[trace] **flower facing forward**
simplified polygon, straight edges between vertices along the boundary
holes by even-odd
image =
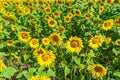
[[[113,20],[111,18],[110,20],[106,20],[102,25],[102,29],[106,31],[109,30],[111,30],[113,25]]]
[[[107,69],[102,66],[103,65],[98,64],[94,64],[93,67],[92,65],[90,70],[92,74],[98,76],[96,77],[101,77],[107,74]]]
[[[44,53],[39,55],[37,59],[39,65],[42,66],[42,65],[49,66],[54,62],[56,57],[55,58],[55,54],[53,54],[53,51],[48,51],[44,52]]]
[[[115,1],[113,0],[105,0],[105,3],[107,4],[111,4]]]
[[[120,39],[118,39],[115,41],[115,45],[120,46]]]
[[[42,39],[42,44],[45,45],[45,46],[50,44],[50,42],[49,38],[45,37],[43,38]]]
[[[39,40],[35,38],[31,39],[33,40],[30,40],[29,44],[31,48],[37,48],[39,45]]]
[[[30,38],[29,32],[24,31],[20,31],[19,33],[18,31],[18,38],[21,42],[25,42],[25,43],[29,41],[31,37]]]
[[[7,42],[7,46],[13,46],[14,45],[14,41],[12,40],[7,40],[6,44]]]
[[[89,42],[89,46],[94,49],[96,49],[100,46],[101,46],[103,42],[103,38],[102,35],[96,35],[90,39]]]
[[[39,55],[44,53],[46,51],[42,48],[38,48],[33,51],[33,55]]]
[[[83,44],[82,39],[75,36],[76,37],[73,37],[69,38],[69,39],[66,43],[66,48],[72,52],[76,52],[76,53],[81,51],[83,47]]]

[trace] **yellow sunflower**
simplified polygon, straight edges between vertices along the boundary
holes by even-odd
[[[77,10],[74,10],[74,15],[76,16],[80,16],[81,15],[81,11],[79,9],[75,9]]]
[[[17,9],[16,12],[20,15],[24,14],[22,13],[24,12],[20,9]]]
[[[31,48],[37,48],[39,45],[39,40],[35,38],[31,39],[33,40],[30,40],[29,44]]]
[[[51,19],[49,20],[48,21],[49,28],[50,26],[51,28],[56,26],[57,25],[57,21],[52,19]]]
[[[28,8],[24,8],[23,11],[24,14],[29,14],[30,13],[30,9]]]
[[[105,41],[106,44],[109,44],[111,41],[111,37],[107,37]]]
[[[100,5],[99,7],[99,11],[100,13],[104,11],[104,6]]]
[[[4,68],[7,66],[2,62],[4,61],[0,60],[0,73],[3,69]]]
[[[105,3],[107,4],[111,4],[115,1],[113,0],[105,0]]]
[[[91,19],[93,16],[91,12],[88,12],[84,14],[85,19]]]
[[[65,16],[64,18],[64,22],[67,23],[71,22],[71,18],[69,16]]]
[[[69,16],[71,19],[73,16],[73,14],[72,13],[68,13],[67,16]]]
[[[43,46],[44,45],[49,45],[50,43],[50,42],[49,38],[45,37],[42,39]]]
[[[44,53],[46,51],[42,48],[38,48],[33,51],[33,55],[39,55]]]
[[[115,45],[120,46],[120,39],[118,39],[115,41]]]
[[[50,40],[52,41],[53,45],[59,46],[60,44],[61,46],[62,39],[59,34],[55,33],[54,33],[50,35]]]
[[[0,25],[0,32],[2,32],[3,26]]]
[[[45,6],[43,4],[41,7],[40,5],[40,10],[45,11]]]
[[[51,80],[51,79],[45,76],[40,76],[42,77],[38,76],[33,76],[28,80]]]
[[[45,20],[47,20],[47,21],[51,19],[52,18],[48,15],[45,15]]]
[[[7,42],[7,46],[13,46],[14,45],[14,41],[12,40],[7,40],[6,44]]]
[[[64,26],[59,26],[58,28],[58,32],[64,33],[65,31],[65,30]]]
[[[89,40],[89,45],[91,48],[96,49],[100,46],[102,46],[103,40],[103,39],[102,35],[95,35],[94,37]]]
[[[111,30],[113,25],[113,20],[111,19],[107,20],[102,24],[102,29],[106,31],[109,30]]]
[[[46,51],[45,53],[38,55],[38,56],[37,60],[39,65],[42,66],[42,65],[49,66],[54,62],[56,57],[55,58],[55,54],[53,54],[53,51]]]
[[[16,30],[16,26],[11,26],[11,30],[13,31]]]
[[[30,38],[29,32],[24,31],[20,31],[19,33],[18,31],[18,38],[21,42],[25,42],[25,43],[29,41],[31,37]]]
[[[83,47],[83,44],[82,39],[75,36],[76,37],[73,37],[69,38],[69,39],[66,43],[66,48],[72,52],[76,52],[77,53],[81,51]]]
[[[60,16],[60,12],[59,11],[55,11],[53,14],[53,15],[55,18],[59,18]]]
[[[115,19],[115,25],[120,26],[120,15],[119,17]]]
[[[50,14],[51,12],[51,8],[45,8],[45,10],[46,14]]]
[[[107,69],[102,66],[103,65],[98,64],[94,64],[93,67],[92,65],[90,70],[92,74],[98,76],[96,77],[101,77],[107,74]]]

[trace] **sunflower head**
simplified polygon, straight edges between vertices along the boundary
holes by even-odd
[[[111,19],[107,20],[102,24],[102,29],[106,31],[109,30],[111,30],[113,25],[113,20]]]
[[[79,9],[75,9],[77,10],[74,10],[74,15],[76,16],[80,16],[81,15],[81,11]]]
[[[45,20],[47,20],[47,21],[51,19],[52,18],[48,15],[45,15]]]
[[[84,17],[87,19],[91,19],[93,16],[91,12],[88,12],[84,14]]]
[[[39,45],[39,40],[35,38],[34,38],[30,40],[29,44],[31,48],[37,48]]]
[[[47,51],[44,53],[39,55],[37,59],[38,63],[38,64],[42,66],[42,65],[49,66],[54,62],[56,57],[55,58],[55,54],[53,54],[53,51]]]
[[[64,26],[59,26],[58,31],[59,32],[64,33],[65,31],[65,30]]]
[[[44,53],[46,51],[42,48],[38,48],[33,51],[33,55],[39,55]]]
[[[98,76],[96,77],[101,77],[107,74],[107,69],[102,66],[103,65],[97,64],[93,64],[95,65],[91,66],[91,70],[90,68],[92,74]]]
[[[31,37],[30,38],[29,32],[24,31],[20,31],[19,33],[18,31],[18,38],[21,42],[25,42],[25,43],[29,41]]]
[[[56,26],[57,25],[57,21],[52,19],[51,19],[49,20],[48,21],[49,28],[50,26],[51,28]]]
[[[16,30],[16,26],[11,26],[11,30],[13,31]]]
[[[7,66],[2,62],[4,61],[0,60],[0,73],[3,69],[4,68]]]
[[[55,11],[53,14],[53,15],[55,18],[59,18],[60,16],[60,12],[59,11]]]
[[[120,46],[120,39],[118,39],[115,41],[115,45]]]
[[[115,1],[113,0],[105,0],[105,3],[107,4],[111,4]]]
[[[64,18],[64,22],[67,23],[71,22],[71,18],[69,16],[65,16]]]
[[[54,33],[50,35],[50,39],[52,42],[52,44],[57,46],[61,45],[62,39],[59,34],[55,33]]]
[[[45,8],[45,10],[46,14],[50,14],[51,12],[51,8]]]
[[[30,9],[28,8],[24,8],[23,11],[24,14],[29,14],[30,13]]]
[[[105,41],[106,44],[109,44],[111,41],[111,37],[107,37]]]
[[[104,11],[104,6],[100,5],[99,7],[99,11],[100,13]]]
[[[6,44],[7,42],[7,46],[13,46],[14,45],[14,41],[12,40],[7,40]]]
[[[119,17],[115,19],[115,25],[120,26],[120,15]]]
[[[71,19],[73,16],[73,14],[72,13],[68,13],[67,16],[69,16]]]
[[[45,37],[42,39],[43,46],[44,45],[49,45],[50,43],[50,42],[49,38]]]
[[[66,48],[72,52],[76,52],[77,53],[81,51],[83,47],[83,44],[82,39],[75,36],[76,37],[73,37],[69,38],[69,39],[66,43]]]

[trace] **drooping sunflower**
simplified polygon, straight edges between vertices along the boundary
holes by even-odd
[[[88,12],[84,14],[85,19],[91,19],[93,16],[91,12]]]
[[[39,55],[44,53],[46,51],[42,48],[38,48],[33,51],[33,55]]]
[[[61,45],[62,39],[60,36],[60,34],[54,33],[53,32],[50,36],[50,40],[52,41],[52,44],[57,46]]]
[[[67,23],[71,22],[71,18],[69,16],[65,16],[64,18],[64,22]]]
[[[111,37],[107,37],[105,41],[106,44],[109,44],[111,41]]]
[[[120,39],[118,39],[115,41],[115,45],[120,46]]]
[[[51,19],[47,21],[49,22],[48,23],[49,27],[53,28],[54,27],[57,25],[57,21],[52,19]]]
[[[66,43],[66,48],[72,52],[76,52],[77,53],[81,51],[83,47],[83,44],[82,39],[75,36],[76,37],[70,37],[68,41]]]
[[[29,41],[31,37],[30,38],[29,32],[24,31],[20,31],[19,33],[18,31],[18,38],[21,42],[25,42],[25,43]]]
[[[56,58],[54,53],[52,52],[54,51],[46,51],[45,53],[38,55],[38,56],[37,60],[39,65],[42,66],[42,65],[49,66],[55,61],[55,57]]]
[[[43,46],[44,45],[49,45],[50,43],[50,42],[49,38],[45,37],[42,39]]]
[[[60,16],[60,12],[59,11],[55,11],[53,14],[53,15],[55,18],[59,18]]]
[[[100,46],[102,46],[103,40],[103,39],[102,35],[96,35],[90,39],[89,42],[89,46],[94,49],[96,49]]]
[[[101,77],[107,74],[107,69],[105,68],[100,64],[94,64],[93,67],[92,65],[90,70],[92,74],[98,76],[96,77]]]
[[[33,76],[28,80],[51,80],[51,79],[45,76]]]
[[[39,45],[39,40],[35,38],[34,38],[30,40],[29,44],[31,48],[37,48]]]
[[[30,13],[30,9],[26,7],[26,8],[23,9],[23,13],[25,14],[29,14]]]
[[[0,60],[0,73],[3,69],[4,68],[7,66],[2,62],[4,61]]]
[[[107,20],[103,23],[101,28],[106,31],[109,30],[111,30],[113,25],[113,21],[114,20],[111,19]]]
[[[7,40],[6,44],[7,42],[7,46],[13,46],[14,45],[14,41],[12,40]]]
[[[79,9],[75,9],[77,10],[74,10],[74,15],[76,16],[80,16],[81,15],[81,11]]]
[[[107,4],[111,4],[115,1],[113,0],[105,0],[105,3]]]
[[[115,25],[119,26],[120,28],[120,15],[119,17],[115,19]]]

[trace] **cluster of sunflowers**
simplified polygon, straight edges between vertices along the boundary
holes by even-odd
[[[91,80],[95,79],[102,80],[110,80],[114,79],[119,80],[120,78],[120,69],[118,68],[120,65],[119,61],[120,59],[120,4],[120,0],[1,0],[0,3],[0,79],[19,80],[59,80]]]

